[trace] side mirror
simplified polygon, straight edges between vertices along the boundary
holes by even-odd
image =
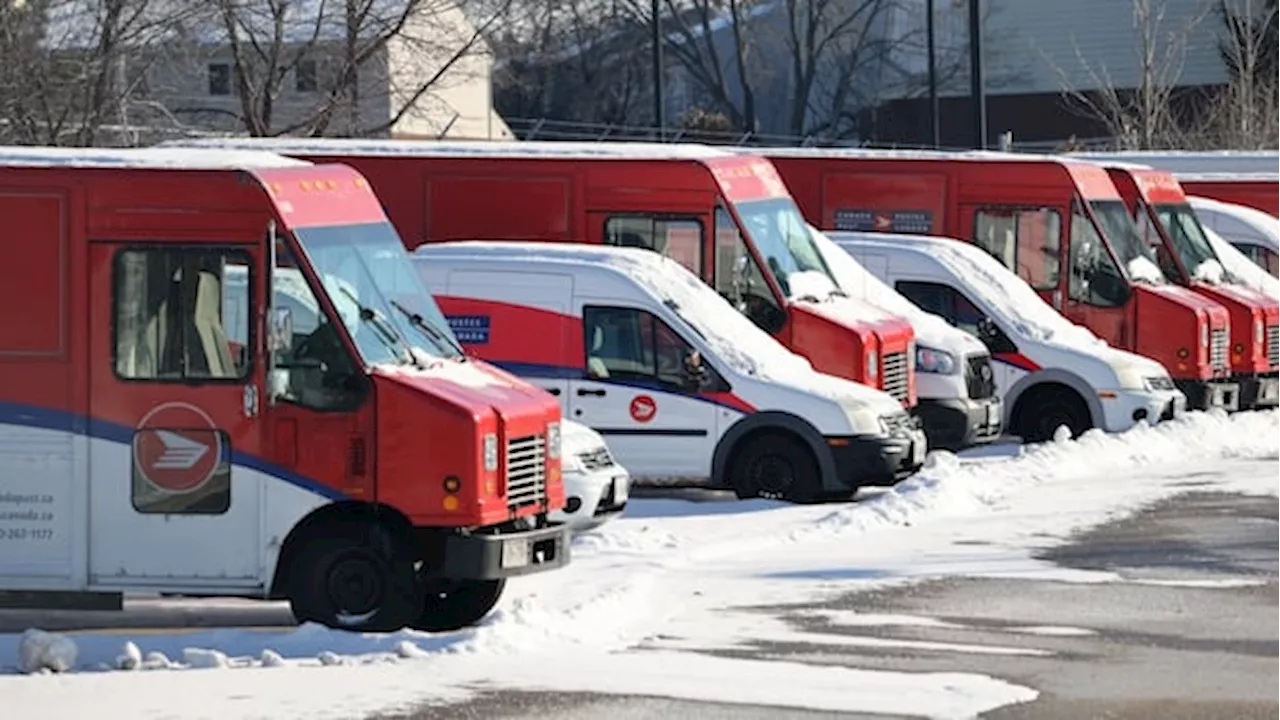
[[[292,344],[292,321],[290,308],[272,308],[268,315],[267,332],[267,348],[269,352],[278,352],[289,349]]]

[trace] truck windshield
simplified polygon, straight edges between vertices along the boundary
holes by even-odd
[[[411,266],[400,238],[390,223],[376,223],[300,228],[293,231],[339,313],[342,321],[366,364],[383,363],[406,364],[414,361],[412,351],[439,358],[459,358],[463,355],[452,332],[436,304]]]
[[[1183,265],[1193,277],[1206,262],[1219,260],[1214,251],[1191,207],[1184,203],[1153,206],[1154,213]]]
[[[1134,222],[1122,201],[1118,200],[1089,201],[1089,207],[1097,221],[1103,234],[1113,249],[1117,258],[1128,275],[1134,279],[1155,283],[1164,281],[1163,275],[1160,271],[1154,252],[1142,239]]]
[[[744,225],[743,229],[754,243],[762,259],[788,299],[803,299],[824,300],[837,290],[838,286],[809,232],[806,222],[790,198],[773,199],[734,203]]]

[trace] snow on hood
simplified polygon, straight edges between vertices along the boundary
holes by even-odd
[[[1280,280],[1255,263],[1209,227],[1203,227],[1204,232],[1225,270],[1234,280],[1280,301]]]
[[[566,456],[571,456],[586,452],[591,452],[608,445],[602,435],[584,424],[571,420],[561,418],[561,432],[562,454]]]
[[[1139,256],[1130,260],[1126,268],[1130,276],[1134,281],[1147,282],[1153,284],[1164,284],[1166,280],[1158,265],[1149,259],[1143,256]]]
[[[821,272],[810,270],[788,273],[787,278],[791,299],[808,299],[821,300],[831,295],[837,288],[830,278]]]
[[[860,299],[888,313],[909,320],[920,344],[941,349],[961,349],[964,354],[989,354],[986,346],[968,333],[957,329],[941,317],[923,310],[866,269],[851,255],[842,249],[824,233],[814,226],[808,225],[816,246],[842,290],[852,297]]]

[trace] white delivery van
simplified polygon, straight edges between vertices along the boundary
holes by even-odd
[[[1116,433],[1141,422],[1156,423],[1185,413],[1186,397],[1175,388],[1166,368],[1156,361],[1109,346],[1086,329],[1070,322],[1045,302],[1029,285],[980,248],[951,238],[835,231],[829,237],[864,266],[914,303],[985,342],[995,361],[996,383],[1004,398],[1005,422],[1010,432],[1031,443],[1051,439],[1059,426],[1067,426],[1075,436],[1093,427]]]
[[[603,437],[585,425],[564,418],[561,425],[561,444],[562,477],[566,496],[566,507],[549,514],[549,521],[557,523],[564,523],[576,531],[588,530],[599,526],[623,513],[629,498],[630,475],[626,468],[615,461]]]
[[[466,351],[521,376],[560,397],[565,417],[589,426],[607,438],[611,451],[637,481],[653,484],[692,483],[731,488],[741,497],[772,497],[803,502],[850,496],[860,485],[891,484],[920,468],[928,443],[915,421],[890,394],[816,371],[729,305],[727,301],[676,261],[644,249],[541,242],[520,243],[466,241],[421,246],[412,257]]]
[[[1205,229],[1214,231],[1257,265],[1265,269],[1273,276],[1280,276],[1280,220],[1254,208],[1198,196],[1188,196],[1187,200],[1193,209],[1197,218]]]
[[[930,448],[956,450],[993,441],[1001,435],[1003,426],[1001,398],[997,390],[989,351],[981,342],[935,315],[924,311],[862,267],[853,256],[833,243],[825,233],[810,225],[815,244],[843,293],[869,303],[911,323],[916,337],[915,359],[918,405],[915,412],[921,418]]]

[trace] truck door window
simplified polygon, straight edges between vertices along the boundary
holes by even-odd
[[[646,311],[630,308],[589,306],[583,309],[584,336],[587,376],[591,379],[654,382],[669,389],[693,391],[723,384],[719,376],[691,345],[659,318]]]
[[[231,294],[249,297],[247,289],[252,287],[251,259],[245,252],[231,248],[156,247],[123,249],[116,254],[113,271],[115,303],[114,315],[115,370],[119,377],[132,380],[171,381],[241,382],[248,377],[251,365],[252,314],[240,310]]]
[[[1073,204],[1069,236],[1069,261],[1070,269],[1068,295],[1070,300],[1100,307],[1120,307],[1127,301],[1128,293],[1127,282],[1112,259],[1091,221],[1077,203]]]
[[[981,247],[1037,290],[1057,289],[1060,279],[1061,214],[1056,210],[1051,208],[983,208],[976,211],[974,218],[974,242]]]
[[[278,379],[276,386],[280,391],[276,399],[319,411],[351,410],[362,401],[366,390],[363,378],[342,340],[336,325],[323,310],[309,283],[299,269],[295,254],[284,242],[277,243],[277,265],[272,274],[273,303],[276,308],[290,309],[292,328],[292,340],[289,348],[273,354],[271,373]]]
[[[658,252],[678,262],[696,275],[702,277],[703,261],[703,227],[701,222],[693,219],[678,219],[647,216],[631,216],[615,215],[605,221],[604,236],[605,244],[623,247],[640,247]]]
[[[717,208],[715,234],[715,290],[757,325],[771,334],[780,330],[785,320],[785,314],[767,283],[761,269],[749,252],[731,215],[723,208]]]
[[[926,312],[940,316],[952,325],[984,342],[991,352],[1015,352],[1016,347],[1004,332],[983,313],[981,309],[966,296],[951,286],[938,283],[919,281],[899,281],[894,285],[897,291]]]

